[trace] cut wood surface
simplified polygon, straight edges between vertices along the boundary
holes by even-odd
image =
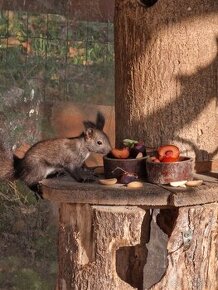
[[[212,177],[205,175],[195,175],[199,178],[203,179],[204,181],[203,185],[197,187],[177,188],[169,186],[161,186],[144,182],[142,188],[134,189],[121,185],[107,186],[96,183],[79,183],[70,178],[62,178],[46,179],[41,182],[41,186],[44,198],[52,201],[68,203],[83,203],[109,205],[141,205],[149,207],[177,207],[201,204],[209,203],[218,201],[218,180],[216,177]]]
[[[44,180],[41,184],[44,198],[53,201],[68,203],[87,203],[91,204],[114,205],[148,205],[149,207],[156,206],[160,207],[168,205],[168,200],[171,193],[167,190],[156,185],[148,183],[144,184],[143,188],[136,189],[128,188],[124,186],[107,186],[96,183],[80,183],[76,182],[71,179],[64,179],[50,179]]]

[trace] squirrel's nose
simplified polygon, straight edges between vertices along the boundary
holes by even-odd
[[[113,148],[109,145],[104,151],[103,154],[108,154],[112,149]]]

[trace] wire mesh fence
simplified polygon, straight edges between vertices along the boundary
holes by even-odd
[[[113,39],[113,24],[109,22],[105,23],[96,22],[82,21],[66,16],[54,14],[41,14],[18,11],[0,11],[0,53],[1,67],[0,94],[4,96],[4,92],[12,87],[16,87],[22,90],[22,97],[27,98],[31,97],[31,91],[37,93],[38,99],[49,100],[68,100],[106,104],[113,104],[114,98],[113,72],[114,64]]]

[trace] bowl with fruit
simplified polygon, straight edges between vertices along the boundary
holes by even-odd
[[[178,147],[174,145],[165,145],[159,147],[156,152],[158,152],[153,156],[149,157],[146,161],[147,177],[148,181],[153,183],[160,184],[168,184],[172,182],[187,180],[192,180],[193,174],[193,158],[185,156],[181,156],[180,151]]]
[[[117,178],[119,183],[127,184],[130,182],[139,180],[146,177],[146,160],[149,154],[154,154],[153,148],[146,148],[144,141],[139,141],[128,139],[124,139],[121,148],[113,148],[109,154],[103,157],[104,169],[104,173],[106,178]]]

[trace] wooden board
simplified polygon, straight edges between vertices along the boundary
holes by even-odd
[[[68,177],[42,180],[41,187],[44,198],[53,201],[65,203],[84,203],[100,205],[133,205],[158,208],[163,207],[180,207],[217,202],[218,200],[218,179],[214,177],[199,175],[197,177],[205,180],[202,186],[190,188],[176,188],[169,186],[164,186],[152,184],[144,182],[143,184],[143,188],[137,189],[129,189],[125,186],[116,185],[114,186],[106,186],[95,183],[78,183]]]
[[[106,186],[95,183],[96,184],[88,183],[79,183],[65,178],[60,179],[50,179],[44,180],[41,184],[44,198],[53,201],[67,203],[86,203],[100,205],[146,205],[149,207],[157,207],[168,206],[168,200],[171,193],[167,190],[158,186],[153,184],[145,183],[144,184],[143,188],[137,189],[129,189],[124,186]]]

